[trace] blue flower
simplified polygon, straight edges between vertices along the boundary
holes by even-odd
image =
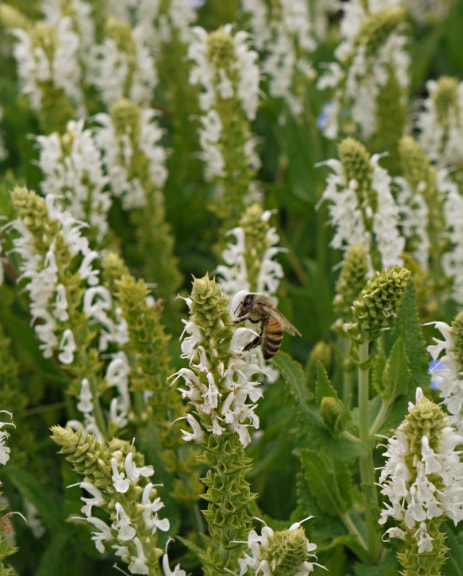
[[[432,390],[438,390],[438,380],[432,377],[436,374],[446,369],[446,366],[441,360],[437,359],[431,361],[429,365],[428,372],[431,376],[431,384],[430,386]]]

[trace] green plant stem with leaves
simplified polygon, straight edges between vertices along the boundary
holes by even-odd
[[[375,483],[375,479],[369,420],[369,406],[370,372],[369,365],[370,361],[369,352],[369,347],[370,343],[368,339],[359,345],[358,388],[359,430],[360,439],[364,446],[365,454],[359,457],[360,472],[361,484],[364,495],[364,506],[366,525],[366,530],[369,552],[373,561],[377,559],[380,546],[379,536],[377,532],[377,515],[378,501]]]

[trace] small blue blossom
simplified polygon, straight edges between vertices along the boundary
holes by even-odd
[[[430,361],[428,372],[431,376],[431,384],[430,386],[432,390],[438,390],[438,379],[434,378],[434,375],[446,370],[446,366],[443,362],[438,359]]]

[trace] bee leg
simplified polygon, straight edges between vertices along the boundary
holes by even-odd
[[[256,347],[260,344],[262,339],[261,335],[260,335],[246,345],[243,350],[246,351],[248,351]]]

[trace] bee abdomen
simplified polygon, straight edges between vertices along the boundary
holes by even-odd
[[[283,336],[283,330],[275,330],[270,333],[266,332],[262,348],[264,359],[268,360],[274,356],[278,351],[281,345],[282,340]]]

